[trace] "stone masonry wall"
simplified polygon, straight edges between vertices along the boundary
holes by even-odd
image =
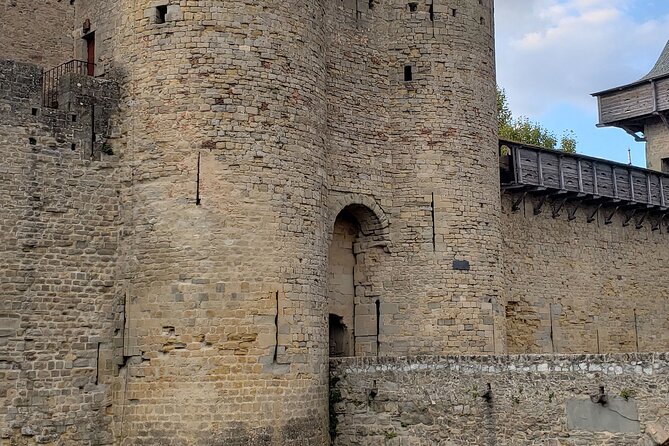
[[[75,2],[68,0],[3,0],[0,4],[0,59],[10,59],[18,61],[35,63],[44,68],[51,68],[74,58],[72,33],[75,11]]]
[[[669,236],[666,225],[655,231],[651,229],[658,216],[647,217],[640,230],[635,226],[643,214],[639,214],[625,227],[623,222],[628,211],[619,210],[609,225],[605,225],[605,218],[614,208],[602,207],[591,224],[586,217],[597,209],[591,205],[579,208],[573,221],[568,221],[567,212],[573,206],[568,204],[559,217],[553,219],[551,202],[546,203],[540,216],[532,212],[539,199],[526,198],[518,212],[511,212],[512,200],[519,196],[503,195],[504,259],[504,277],[506,282],[508,347],[510,353],[592,353],[669,351]]]
[[[657,445],[669,440],[669,356],[665,354],[618,354],[620,355],[468,356],[386,358],[354,358],[331,361],[331,409],[336,415],[334,446],[470,445],[494,446],[515,445],[584,446],[603,445]]]
[[[116,292],[116,255],[120,219],[119,185],[114,158],[98,154],[102,161],[92,160],[90,99],[110,105],[117,94],[113,83],[84,79],[64,78],[70,102],[63,100],[59,110],[42,107],[41,69],[34,65],[2,60],[0,64],[0,207],[0,386],[0,444],[112,444],[107,408],[110,403],[110,381],[116,369],[114,359],[121,353],[113,343],[120,310]],[[100,117],[109,116],[99,104],[97,128],[101,142],[103,134]]]
[[[662,159],[669,159],[669,130],[665,124],[661,121],[658,122],[646,124],[644,132],[647,140],[646,145],[646,162],[647,168],[659,171],[663,171],[667,172],[669,168],[669,161],[666,167],[663,166]]]
[[[378,355],[460,352],[491,352],[504,349],[504,329],[500,282],[499,188],[496,151],[496,123],[494,115],[494,49],[492,29],[492,2],[463,0],[434,5],[425,0],[411,6],[405,1],[329,2],[326,8],[328,129],[326,156],[330,205],[328,220],[333,221],[342,209],[339,198],[363,195],[380,208],[389,222],[388,251],[375,253],[375,260],[357,268],[356,302],[358,329],[378,338]],[[376,312],[375,301],[380,307],[378,330],[367,330]],[[412,69],[412,80],[404,80],[405,67]],[[367,354],[376,354],[376,346],[370,347]]]

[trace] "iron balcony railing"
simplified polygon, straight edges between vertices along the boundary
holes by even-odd
[[[76,74],[93,76],[95,64],[86,61],[78,60],[71,60],[53,68],[43,72],[43,107],[58,108],[59,82],[63,75],[71,73]]]

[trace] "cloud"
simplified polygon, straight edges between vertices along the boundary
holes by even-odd
[[[650,70],[669,37],[669,4],[650,0],[496,0],[496,26],[498,82],[506,91],[514,114],[522,114],[538,119],[557,104],[565,104],[596,112],[596,104],[589,93],[628,83],[640,78]]]

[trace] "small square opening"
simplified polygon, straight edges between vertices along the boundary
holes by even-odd
[[[413,80],[412,67],[411,65],[405,65],[404,68],[404,81],[408,82]]]
[[[36,145],[37,141],[35,138],[30,137],[29,140],[29,144],[32,145]]]
[[[155,22],[157,24],[161,24],[165,23],[166,19],[167,11],[167,5],[161,5],[156,7]]]
[[[418,3],[416,2],[410,2],[409,1],[408,6],[410,12],[415,12],[417,11]]]
[[[71,143],[71,150],[74,151],[76,150],[76,143]]]
[[[32,108],[31,112],[32,116],[37,116],[38,113],[38,109],[36,108]]]
[[[661,161],[661,171],[664,173],[669,173],[669,158],[662,158]]]

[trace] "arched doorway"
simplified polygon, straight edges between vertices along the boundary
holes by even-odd
[[[327,303],[329,327],[329,354],[334,357],[378,355],[382,352],[381,336],[382,332],[381,316],[383,258],[388,251],[388,222],[380,208],[370,198],[354,197],[360,199],[341,208],[332,227],[332,235],[328,258],[328,276]],[[364,201],[370,201],[371,209]]]
[[[354,244],[360,230],[355,217],[343,210],[336,219],[329,251],[328,276],[329,345],[330,356],[335,357],[355,356],[355,335],[354,331],[355,317],[355,272],[356,260],[354,252]]]

